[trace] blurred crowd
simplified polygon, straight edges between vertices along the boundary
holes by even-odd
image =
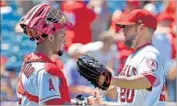
[[[63,71],[67,79],[70,90],[70,96],[74,97],[79,94],[83,94],[84,96],[88,96],[93,94],[94,88],[89,82],[78,74],[76,62],[79,56],[86,54],[90,54],[110,69],[114,76],[118,76],[121,71],[127,58],[134,50],[127,48],[124,44],[124,36],[121,29],[115,26],[116,21],[121,20],[131,11],[138,8],[142,8],[146,9],[151,12],[157,17],[158,21],[158,27],[154,34],[152,41],[154,46],[158,49],[163,56],[164,63],[164,67],[166,74],[166,100],[170,102],[176,102],[176,73],[177,75],[176,63],[176,0],[161,0],[163,1],[155,0],[144,1],[130,0],[119,0],[115,1],[101,0],[91,0],[87,1],[83,0],[78,1],[72,0],[61,1],[49,0],[33,0],[29,1],[25,0],[19,0],[15,1],[0,1],[1,16],[2,24],[5,20],[9,21],[10,16],[15,10],[15,15],[18,15],[20,20],[20,17],[35,5],[41,3],[47,3],[51,4],[55,8],[62,10],[69,20],[73,23],[74,27],[66,32],[66,44],[64,56],[60,57],[54,56],[54,58],[58,60],[58,66],[63,67]],[[16,87],[18,80],[18,74],[20,70],[20,65],[18,66],[8,62],[14,59],[8,57],[9,53],[12,56],[11,52],[5,52],[1,54],[1,102],[6,101],[17,101],[16,91]],[[6,36],[16,36],[23,35],[23,31],[20,27],[17,20],[11,32],[15,35],[10,35],[10,31],[8,30],[8,35],[2,35],[8,26],[2,27],[1,25],[1,51],[8,47],[3,42]],[[105,100],[110,101],[116,101],[116,88],[110,88],[105,94]],[[19,61],[23,61],[23,55],[18,55]],[[34,49],[28,49],[24,53],[30,52]],[[20,49],[15,55],[20,53],[24,49]],[[19,44],[21,43],[25,43],[24,39],[22,39]],[[3,15],[7,15],[8,18],[3,18]],[[32,45],[31,43],[26,46]]]

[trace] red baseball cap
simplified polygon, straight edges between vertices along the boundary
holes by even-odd
[[[123,20],[117,22],[116,25],[122,28],[124,28],[126,24],[127,25],[133,25],[142,23],[143,24],[147,27],[151,28],[155,30],[156,30],[157,26],[157,18],[151,13],[147,10],[143,9],[134,9],[136,10],[132,10]]]

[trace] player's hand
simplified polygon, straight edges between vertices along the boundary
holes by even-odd
[[[99,77],[99,85],[102,86],[105,81],[106,77],[102,75]]]
[[[100,94],[100,90],[97,88],[94,93],[94,96],[90,97],[88,97],[87,102],[88,105],[97,105],[102,104],[102,102]]]

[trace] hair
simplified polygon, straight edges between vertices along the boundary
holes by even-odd
[[[151,28],[147,27],[149,33],[152,35],[154,34],[155,30]]]

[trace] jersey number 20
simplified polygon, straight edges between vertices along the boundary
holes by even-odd
[[[125,102],[129,103],[133,102],[134,97],[135,93],[135,90],[132,89],[120,88],[121,89],[120,92],[121,90],[120,95],[120,100],[121,102]]]

